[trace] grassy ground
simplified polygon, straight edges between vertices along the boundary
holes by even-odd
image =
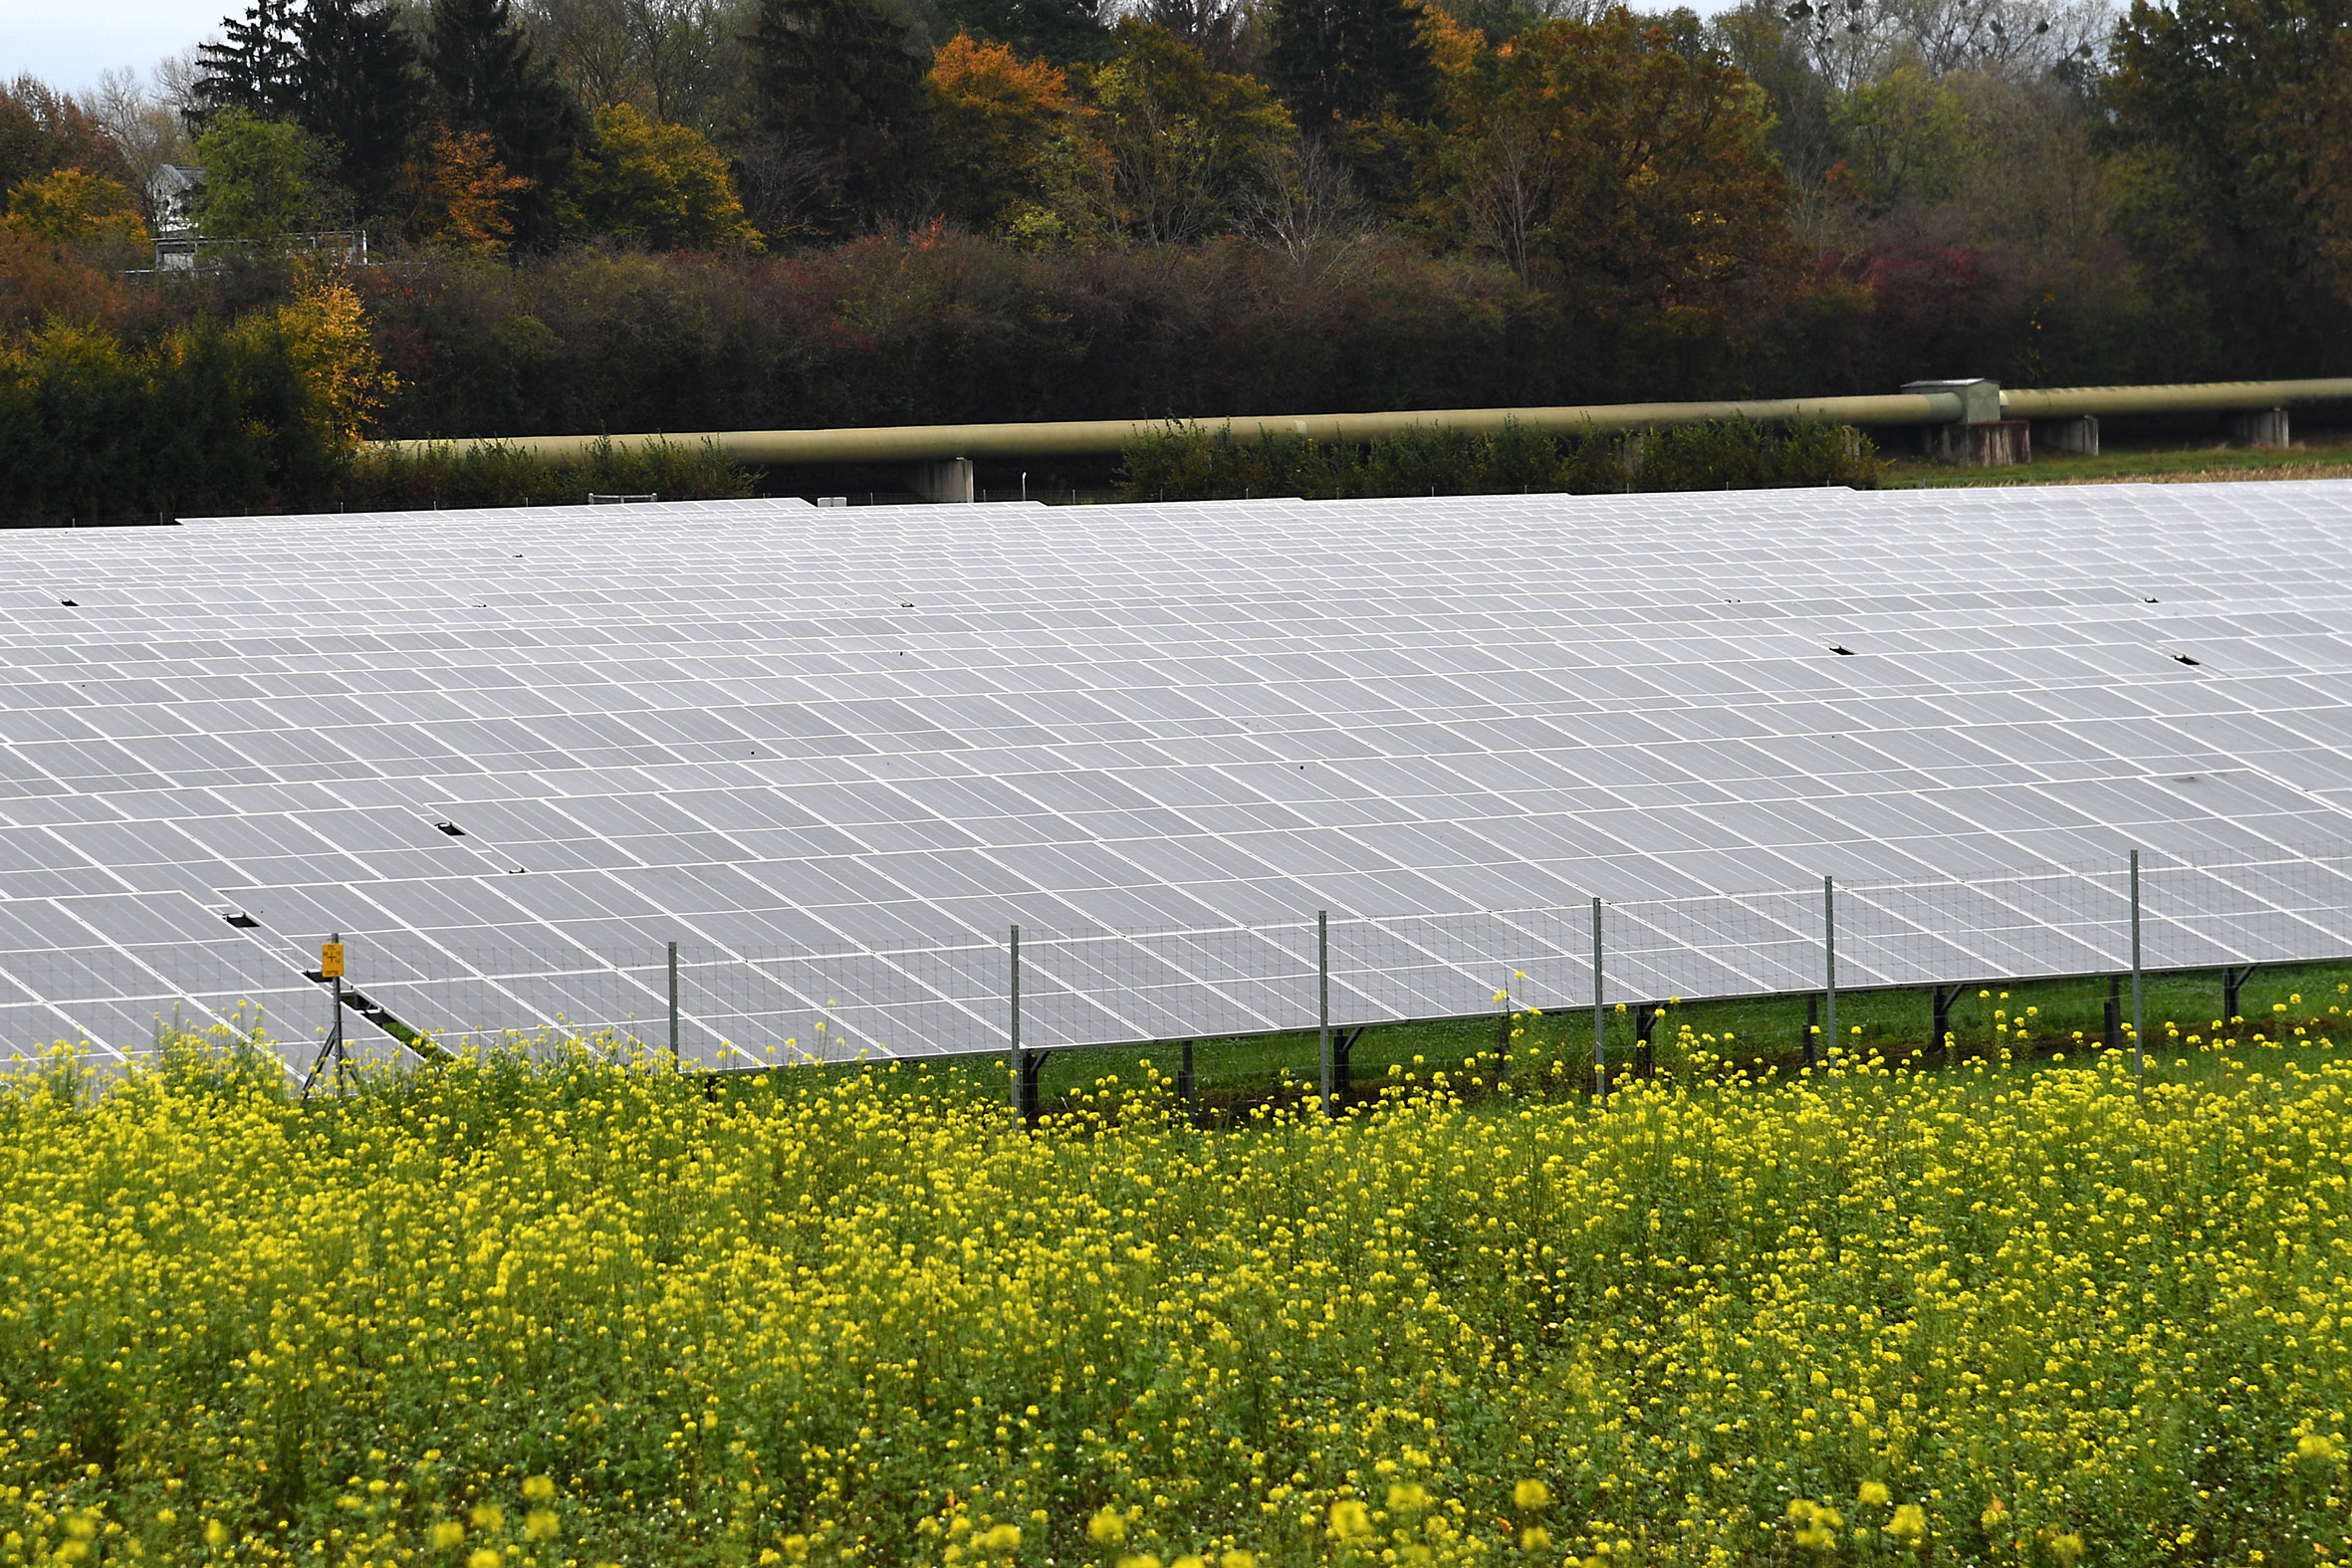
[[[1888,459],[1881,481],[1882,488],[1971,487],[2082,483],[2352,479],[2352,436],[2329,432],[2284,450],[2255,450],[2223,445],[2163,449],[2111,448],[2094,457],[2039,452],[2030,465],[1993,469],[1961,469],[1908,457]]]
[[[1371,1026],[1355,1037],[1350,1054],[1355,1084],[1368,1088],[1397,1070],[1446,1068],[1491,1086],[1500,1049],[1568,1061],[1578,1073],[1590,1066],[1592,1034],[1588,1009],[1529,1018],[1500,1009],[1494,1017]],[[2108,985],[2104,980],[2065,980],[1967,989],[1953,1007],[1950,1025],[1961,1057],[1996,1055],[2004,1045],[2014,1057],[2037,1058],[2099,1044],[2104,1034]],[[1192,1062],[1198,1102],[1212,1119],[1229,1120],[1267,1103],[1294,1102],[1318,1087],[1320,1042],[1313,1031],[1194,1042]],[[1801,1066],[1809,1009],[1803,997],[1688,1004],[1664,1009],[1652,1026],[1653,1058],[1672,1051],[1685,1028],[1712,1050],[1752,1070]],[[2272,1039],[2342,1028],[2352,1006],[2352,963],[2257,968],[2240,989],[2239,1013]],[[1931,1050],[1932,1000],[1924,990],[1840,994],[1837,1023],[1848,1047],[1900,1059]],[[1065,1108],[1107,1076],[1138,1083],[1154,1069],[1173,1077],[1182,1067],[1181,1043],[1052,1051],[1039,1075],[1042,1104]],[[2144,977],[2142,1009],[2152,1041],[2171,1023],[2181,1035],[2210,1034],[2222,1010],[2222,976],[2208,972]],[[1630,1008],[1605,1013],[1613,1063],[1636,1062],[1637,1018]],[[2130,1020],[2128,976],[2120,996],[2123,1022]]]

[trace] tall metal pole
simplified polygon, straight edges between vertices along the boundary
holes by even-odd
[[[668,1049],[675,1071],[681,1067],[680,1044],[679,947],[675,940],[667,943],[668,1017]]]
[[[1012,1075],[1012,1102],[1018,1114],[1023,1109],[1026,1063],[1021,1034],[1021,977],[1019,928],[1017,923],[1010,928],[1009,956],[1010,966],[1009,1061]]]
[[[1333,1046],[1330,1016],[1328,926],[1327,909],[1317,913],[1318,1013],[1319,1041],[1319,1088],[1323,1111],[1326,1116],[1334,1116],[1338,1113],[1333,1100]]]
[[[1824,875],[1824,957],[1825,961],[1824,1015],[1827,1047],[1833,1051],[1839,1040],[1836,1011],[1836,974],[1833,876]],[[1828,1058],[1828,1052],[1824,1050],[1824,1063]]]
[[[1603,950],[1602,901],[1596,896],[1591,902],[1592,932],[1592,968],[1594,1051],[1597,1090],[1602,1103],[1606,1104],[1608,1093],[1606,1053],[1606,1022],[1603,999]]]
[[[2136,1085],[2144,1088],[2142,924],[2142,913],[2139,851],[2135,848],[2130,853],[2130,875],[2133,1047]]]

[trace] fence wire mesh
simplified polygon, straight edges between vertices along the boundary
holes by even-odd
[[[1014,961],[1007,936],[769,953],[688,940],[663,942],[624,952],[450,948],[415,933],[351,946],[349,1037],[356,1053],[396,1056],[423,1037],[450,1049],[564,1037],[615,1054],[677,1052],[682,1063],[714,1068],[1005,1051],[1012,1033]],[[1933,880],[1873,881],[1716,896],[1602,902],[1598,914],[1601,1000],[1608,1003],[1806,994],[1827,986],[1832,921],[1838,990],[2118,974],[2132,965],[2132,871],[2124,860]],[[121,1064],[176,1030],[260,1030],[299,1075],[323,1038],[332,1005],[304,958],[256,932],[209,941],[35,943],[0,926],[0,1055],[27,1062],[63,1045],[89,1064]],[[1323,1019],[1324,954],[1310,913],[1287,922],[1115,932],[1025,931],[1020,945],[1020,1029],[1028,1050],[1313,1030]],[[1329,1022],[1336,1027],[1487,1014],[1523,1005],[1557,1010],[1593,1003],[1595,912],[1588,906],[1332,918],[1327,928]],[[2142,964],[2149,971],[2352,959],[2352,846],[2144,861],[2138,874]]]

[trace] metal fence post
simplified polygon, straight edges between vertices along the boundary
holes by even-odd
[[[1317,913],[1318,1020],[1319,1042],[1319,1089],[1323,1113],[1327,1116],[1335,1116],[1337,1111],[1333,1098],[1333,1058],[1330,1010],[1328,918],[1326,909]]]
[[[1592,971],[1593,997],[1592,1008],[1596,1085],[1600,1101],[1605,1106],[1608,1096],[1608,1080],[1606,1054],[1606,1022],[1603,998],[1603,942],[1602,901],[1597,896],[1591,900]]]
[[[1828,1050],[1824,1052],[1824,1062],[1828,1059],[1829,1052],[1837,1049],[1840,1038],[1837,1025],[1836,1005],[1837,997],[1836,980],[1834,901],[1833,876],[1824,875],[1824,1007],[1825,1040]]]
[[[2130,853],[2131,949],[2132,973],[2132,1028],[2136,1088],[2144,1092],[2142,924],[2140,852],[2135,848]]]
[[[1028,1076],[1022,1040],[1021,1021],[1020,933],[1018,923],[1010,927],[1009,952],[1009,1059],[1012,1103],[1018,1114],[1023,1111],[1024,1088]]]
[[[675,940],[667,942],[668,1021],[668,1050],[672,1059],[673,1071],[681,1068],[680,1033],[679,949]]]

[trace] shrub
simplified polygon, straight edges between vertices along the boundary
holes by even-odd
[[[1867,438],[1846,427],[1809,421],[1781,428],[1735,420],[1628,433],[1543,434],[1513,422],[1497,433],[1477,435],[1435,426],[1359,444],[1324,445],[1265,430],[1254,440],[1236,436],[1232,427],[1171,422],[1134,442],[1123,455],[1121,494],[1128,500],[1196,500],[1288,495],[1310,499],[1368,496],[1740,489],[1837,484],[1870,487],[1878,477],[1876,453]]]
[[[662,441],[628,448],[600,439],[579,458],[549,458],[503,442],[469,447],[434,442],[392,445],[364,450],[354,457],[339,486],[339,498],[352,511],[402,510],[585,502],[588,494],[658,495],[663,501],[751,496],[754,475],[708,442],[691,445]]]

